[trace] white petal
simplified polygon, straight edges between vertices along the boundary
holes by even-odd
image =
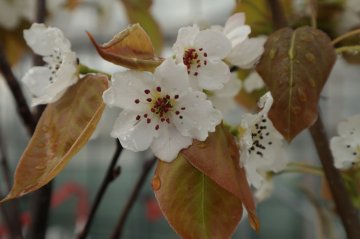
[[[263,95],[259,100],[258,105],[258,107],[262,109],[259,113],[259,116],[267,116],[268,113],[273,103],[273,98],[270,91],[269,91]]]
[[[338,131],[339,135],[344,137],[349,136],[355,136],[359,138],[360,138],[360,114],[354,116],[352,116],[348,118],[344,121],[340,122],[338,126]]]
[[[272,179],[270,178],[265,178],[263,182],[260,186],[255,192],[254,195],[258,202],[264,201],[266,199],[270,197],[274,189],[274,184]]]
[[[224,59],[229,53],[231,49],[231,44],[228,38],[222,33],[215,30],[213,30],[207,29],[209,30],[204,30],[199,32],[194,40],[194,45],[196,49],[203,48],[203,52],[206,52],[209,59]]]
[[[227,37],[228,37],[232,44],[232,47],[237,47],[235,46],[241,43],[246,39],[247,39],[251,31],[251,28],[247,25],[245,25],[245,14],[243,13],[237,13],[233,15],[227,20],[227,21],[224,28],[224,32]]]
[[[233,97],[237,95],[241,88],[242,82],[241,80],[237,78],[237,74],[231,74],[230,77],[229,81],[225,83],[223,88],[222,89],[213,91],[214,95],[218,97],[224,97],[228,98],[229,97]]]
[[[155,117],[149,125],[144,119],[140,120],[136,120],[137,115],[142,115],[142,112],[136,112],[125,110],[123,110],[120,114],[115,123],[112,131],[111,136],[120,140],[122,146],[127,149],[136,152],[145,150],[149,148],[152,143],[154,138],[158,137],[158,131],[155,130],[155,125],[158,123]]]
[[[115,106],[126,109],[143,110],[149,108],[146,99],[149,96],[144,93],[145,89],[153,90],[154,86],[154,82],[153,75],[148,72],[135,71],[131,70],[127,70],[127,71],[115,73],[112,78],[111,85],[109,89],[104,92],[103,97],[104,102],[110,106]],[[136,104],[134,100],[139,99],[140,103]]]
[[[228,66],[222,61],[209,61],[208,64],[199,68],[197,76],[191,76],[191,79],[198,79],[198,83],[200,87],[200,88],[208,90],[218,90],[224,87],[224,84],[229,81],[230,75],[230,70]]]
[[[167,59],[158,67],[156,69],[154,74],[156,79],[160,81],[161,86],[167,93],[174,94],[178,94],[185,90],[187,90],[190,86],[189,79],[185,65],[181,64],[175,64],[174,60],[168,59]]]
[[[181,96],[180,97],[177,104],[175,110],[181,112],[182,119],[177,115],[172,115],[171,122],[173,122],[182,135],[191,137],[202,141],[206,139],[208,135],[208,132],[214,132],[216,126],[221,122],[222,118],[221,112],[214,109],[210,101],[206,100],[206,96],[204,93],[197,91],[189,91],[189,92]],[[185,106],[185,111],[180,109]]]
[[[24,37],[27,43],[32,49],[36,54],[44,56],[51,55],[54,51],[56,49],[60,51],[70,51],[71,44],[69,40],[65,38],[61,30],[57,28],[51,27],[47,27],[43,24],[33,23],[30,29],[24,31]]]
[[[248,162],[250,163],[245,164],[245,168],[247,179],[250,185],[251,185],[257,189],[260,188],[264,180],[264,178],[257,170],[257,164],[253,161]]]
[[[244,89],[248,92],[250,93],[254,91],[255,90],[262,89],[265,85],[263,80],[259,74],[255,71],[253,71],[244,81]]]
[[[45,104],[51,101],[52,97],[51,96],[47,94],[46,89],[51,83],[49,79],[51,77],[51,73],[49,69],[46,67],[33,67],[23,76],[22,81],[26,86],[34,99],[39,99],[34,102],[32,102],[32,106],[34,106],[40,104]]]
[[[243,13],[237,13],[229,17],[225,24],[224,29],[224,33],[227,34],[234,30],[235,29],[244,25],[245,23],[245,14]]]
[[[334,164],[336,168],[343,169],[347,169],[351,167],[352,163],[356,163],[360,162],[360,139],[350,136],[346,137],[333,137],[330,141],[330,146],[332,153],[334,157]]]
[[[223,115],[226,115],[230,110],[235,109],[237,105],[234,99],[235,98],[229,97],[231,98],[223,97],[218,97],[215,95],[211,95],[213,96],[208,96],[208,98],[212,103],[215,109],[216,109],[220,110]]]
[[[232,50],[228,56],[226,58],[230,63],[244,69],[248,69],[253,67],[254,65],[259,59],[264,51],[264,47],[263,46],[266,39],[265,37],[256,37],[258,38],[254,38],[248,39],[239,44],[234,48]]]
[[[151,148],[156,157],[166,162],[170,162],[174,160],[177,156],[181,149],[183,149],[191,145],[193,141],[191,137],[182,136],[180,133],[174,126],[170,125],[169,127],[165,128],[165,127],[161,130],[160,134],[154,141],[151,146]]]
[[[183,56],[185,49],[193,46],[194,40],[196,36],[199,32],[200,31],[198,26],[196,25],[192,25],[194,26],[183,27],[179,29],[176,41],[174,45],[173,44],[173,49],[176,55],[177,62],[179,63],[183,61]]]

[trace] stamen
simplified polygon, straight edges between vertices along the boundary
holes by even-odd
[[[139,99],[135,99],[134,103],[135,102],[137,104],[141,103],[140,102],[140,100]]]
[[[145,89],[144,92],[145,94],[149,94],[150,92],[150,90],[149,89]]]

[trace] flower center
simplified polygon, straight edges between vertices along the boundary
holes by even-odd
[[[51,76],[49,78],[50,83],[53,83],[54,79],[57,77],[57,73],[60,67],[63,62],[62,61],[62,54],[60,50],[56,48],[54,49],[54,53],[49,56],[50,57],[50,61],[48,67],[51,72]]]
[[[266,127],[267,119],[263,116],[262,115],[261,121],[256,123],[251,129],[253,144],[250,148],[249,150],[249,154],[255,153],[261,157],[265,156],[264,155],[263,153],[266,149],[266,139],[269,137],[270,133],[267,126]],[[267,144],[269,148],[271,144],[272,146],[272,141],[268,140]]]
[[[203,48],[196,49],[194,48],[189,48],[185,50],[183,58],[183,63],[186,65],[188,74],[191,75],[196,76],[199,74],[198,69],[202,67],[203,65],[207,65],[207,54],[204,50],[203,52]]]
[[[137,104],[141,103],[145,103],[149,105],[150,111],[151,112],[136,116],[136,120],[139,121],[145,119],[149,125],[152,121],[152,117],[157,117],[160,119],[160,123],[164,123],[171,124],[171,115],[175,113],[175,115],[181,119],[184,119],[180,111],[184,111],[186,108],[181,106],[180,110],[175,110],[174,107],[176,102],[179,98],[179,95],[173,95],[172,98],[169,94],[163,95],[161,93],[161,87],[157,87],[153,93],[150,89],[144,89],[144,93],[149,96],[146,100],[146,102],[141,102],[140,99],[135,99],[134,103]],[[160,125],[156,124],[155,128],[157,131],[160,127]]]

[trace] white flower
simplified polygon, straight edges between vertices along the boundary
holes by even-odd
[[[216,109],[218,109],[224,114],[237,106],[236,105],[234,98],[237,94],[241,88],[241,80],[237,78],[237,74],[236,73],[232,73],[228,82],[224,84],[224,86],[222,89],[213,91],[207,91],[206,93],[208,94],[208,98],[213,104]]]
[[[335,167],[342,169],[346,169],[350,168],[353,164],[359,164],[360,160],[360,114],[350,117],[345,121],[339,123],[338,130],[339,136],[336,136],[331,139],[330,144],[331,150],[334,157],[335,162]]]
[[[239,142],[240,146],[240,153],[242,166],[245,167],[246,172],[249,183],[258,189],[262,184],[264,179],[263,175],[267,172],[273,171],[274,172],[279,172],[286,166],[287,161],[284,157],[283,138],[274,127],[267,115],[273,102],[273,99],[269,91],[260,100],[258,106],[263,109],[257,114],[245,114],[241,122],[240,129],[239,128],[240,136]]]
[[[231,49],[231,44],[224,34],[216,30],[210,29],[200,31],[198,26],[194,25],[195,26],[180,28],[175,44],[174,44],[173,49],[176,55],[176,62],[179,64],[183,64],[186,66],[190,81],[191,86],[195,89],[216,90],[223,88],[224,84],[229,80],[230,74],[230,70],[227,64],[222,61],[228,54]]]
[[[225,59],[233,65],[235,65],[243,69],[248,69],[253,67],[256,62],[257,62],[264,51],[264,47],[263,46],[266,39],[265,37],[261,37],[249,38],[249,35],[252,29],[247,25],[245,25],[245,13],[236,13],[229,18],[226,23],[222,31],[231,42],[232,47],[231,52],[227,55]]]
[[[61,30],[51,27],[47,27],[43,24],[34,23],[29,30],[24,30],[24,37],[27,43],[36,54],[43,56],[43,60],[46,62],[46,66],[37,66],[30,69],[25,75],[22,80],[29,89],[32,95],[32,106],[43,104],[51,103],[56,101],[64,94],[68,87],[76,83],[78,79],[77,72],[77,61],[76,54],[70,50],[71,45],[68,39],[65,38]]]
[[[185,66],[181,65],[177,65],[170,59],[166,60],[156,69],[154,73],[129,70],[114,74],[112,81],[112,85],[108,90],[104,92],[103,98],[106,104],[119,107],[124,109],[120,114],[115,124],[111,135],[118,138],[124,148],[134,151],[143,151],[150,147],[156,156],[162,160],[169,162],[176,158],[180,150],[191,145],[193,138],[202,141],[206,139],[209,132],[214,132],[216,127],[221,121],[222,117],[220,112],[214,109],[210,101],[206,100],[206,96],[203,92],[197,91],[193,91],[190,87],[189,81]]]

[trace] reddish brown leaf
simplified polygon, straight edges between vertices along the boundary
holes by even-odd
[[[216,132],[210,134],[206,141],[202,142],[198,141],[194,141],[193,145],[187,149],[181,151],[185,158],[196,168],[223,188],[241,200],[250,215],[251,223],[255,230],[259,230],[259,225],[256,213],[254,201],[247,181],[244,169],[240,167],[239,159],[240,160],[239,150],[233,136],[221,125],[217,127]]]
[[[195,168],[180,154],[177,159],[170,163],[160,161],[155,172],[154,181],[157,186],[154,190],[161,209],[169,223],[182,238],[191,239],[215,239],[230,238],[237,226],[242,216],[242,202],[232,194],[225,190],[204,174]]]
[[[139,24],[135,24],[130,26],[124,30],[115,35],[112,40],[102,45],[97,44],[97,43],[91,34],[87,33],[91,41],[95,47],[98,53],[102,58],[115,64],[123,66],[131,69],[152,71],[162,62],[161,58],[155,56],[154,50],[150,39],[146,33],[143,29]]]
[[[61,172],[69,161],[87,142],[101,117],[104,107],[102,96],[103,91],[107,89],[108,85],[108,80],[106,76],[98,74],[86,76],[75,85],[69,88],[63,97],[56,102],[48,105],[42,115],[34,133],[17,166],[14,179],[14,184],[10,192],[2,202],[18,197],[36,190],[46,184]]]
[[[302,27],[295,30],[288,28],[281,29],[270,35],[265,45],[265,51],[256,69],[262,77],[272,94],[274,99],[274,103],[268,115],[277,129],[289,142],[303,130],[311,126],[317,120],[317,106],[321,91],[328,77],[336,58],[334,49],[329,38],[325,33],[310,27]]]

